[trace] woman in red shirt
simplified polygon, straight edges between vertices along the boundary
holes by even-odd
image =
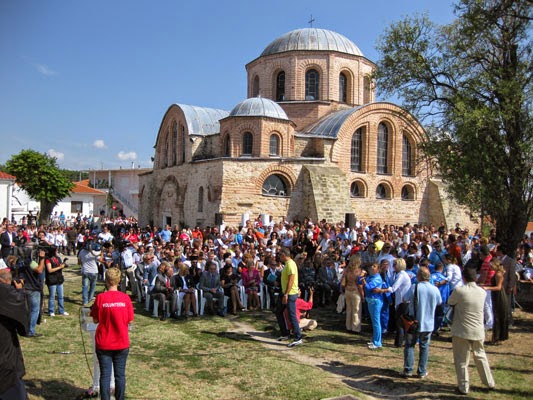
[[[130,343],[128,331],[128,325],[134,318],[133,306],[128,295],[118,290],[121,274],[120,270],[116,268],[111,268],[106,271],[105,279],[107,291],[98,295],[91,310],[91,316],[98,325],[95,336],[96,352],[100,367],[100,380],[101,400],[110,400],[110,384],[112,367],[114,368],[115,386],[115,400],[123,400],[125,396],[126,378],[125,372]]]

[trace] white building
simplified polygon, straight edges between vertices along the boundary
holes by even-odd
[[[88,186],[88,180],[78,182],[74,182],[74,187],[70,196],[63,199],[54,207],[52,214],[60,215],[62,211],[68,220],[74,219],[79,212],[81,216],[91,216],[96,214],[105,209],[106,200],[107,196],[106,192],[92,188]],[[30,197],[28,193],[16,184],[13,184],[10,193],[10,212],[5,215],[8,215],[18,223],[20,223],[23,217],[28,215],[31,210],[34,216],[39,212],[41,203]],[[4,194],[4,185],[3,180],[0,180],[0,195]],[[0,208],[2,204],[0,200]],[[13,183],[15,179],[13,176]]]
[[[16,177],[0,171],[0,221],[7,217],[10,218],[11,216],[11,206],[12,208],[11,200],[15,183]]]

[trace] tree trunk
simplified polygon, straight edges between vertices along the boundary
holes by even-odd
[[[56,204],[42,200],[41,200],[40,204],[39,225],[48,225],[50,224],[51,214]]]
[[[516,253],[517,248],[522,239],[526,229],[528,221],[528,217],[524,211],[521,202],[513,202],[507,214],[507,218],[498,218],[496,225],[496,238],[498,242],[507,245],[508,251],[508,256],[514,258]]]

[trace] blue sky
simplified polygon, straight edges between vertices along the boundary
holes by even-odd
[[[288,31],[309,26],[310,14],[315,20],[312,26],[337,31],[352,40],[370,60],[377,61],[376,41],[390,23],[406,15],[425,12],[437,23],[449,23],[453,18],[452,0],[346,0],[342,1],[288,0],[191,1],[151,0],[72,1],[66,0],[1,0],[0,6],[0,163],[4,163],[10,156],[28,148],[54,155],[62,168],[75,169],[128,168],[133,164],[149,168],[157,133],[164,113],[172,103],[181,103],[230,110],[247,96],[245,64],[255,59],[270,42]]]

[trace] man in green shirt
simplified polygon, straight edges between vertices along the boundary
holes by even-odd
[[[278,341],[288,340],[290,332],[287,327],[287,323],[284,317],[284,310],[287,309],[290,321],[293,328],[294,337],[294,341],[289,344],[288,347],[293,347],[303,343],[299,326],[296,314],[296,301],[298,297],[298,270],[295,262],[292,260],[289,249],[283,248],[280,252],[280,261],[286,264],[281,274],[281,292],[276,309],[276,314],[282,337],[278,337]]]

